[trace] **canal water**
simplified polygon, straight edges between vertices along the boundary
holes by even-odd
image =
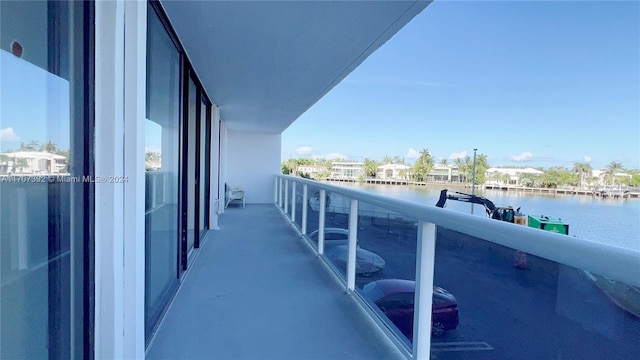
[[[476,190],[476,194],[486,197],[499,207],[509,205],[515,208],[520,207],[522,213],[530,215],[543,215],[555,218],[559,218],[565,223],[569,224],[569,234],[576,237],[620,247],[640,251],[640,199],[604,199],[583,195],[547,194],[524,192],[493,190]],[[392,197],[435,206],[443,186],[432,185],[426,186],[380,185],[357,183],[331,183],[337,185],[365,190]],[[471,204],[451,200],[447,200],[446,209],[467,213],[471,213]],[[474,205],[473,214],[479,216],[487,216],[482,205]],[[461,189],[451,188],[452,191],[470,193],[472,189]]]

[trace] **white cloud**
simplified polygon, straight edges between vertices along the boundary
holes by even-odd
[[[454,152],[450,154],[448,158],[449,160],[453,160],[457,159],[464,158],[467,156],[467,151],[463,151],[459,152]]]
[[[584,156],[583,160],[585,161],[583,162],[590,163],[592,160],[593,159],[589,156]]]
[[[406,157],[410,159],[415,159],[419,158],[420,154],[418,151],[413,148],[409,148],[409,149],[405,156]]]
[[[339,153],[329,153],[331,154],[320,155],[316,155],[312,156],[312,158],[317,159],[325,159],[330,160],[343,159],[347,159],[347,156],[343,154]]]
[[[511,160],[516,161],[527,161],[533,158],[533,154],[530,152],[524,152],[518,155],[513,155],[511,156]]]
[[[0,141],[17,142],[21,140],[19,136],[15,133],[12,127],[7,127],[9,128],[0,129]]]
[[[296,148],[295,152],[299,155],[307,155],[313,152],[313,148],[309,146],[301,146],[297,148]]]

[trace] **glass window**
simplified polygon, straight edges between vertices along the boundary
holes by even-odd
[[[145,231],[146,253],[145,310],[146,336],[149,340],[153,328],[157,323],[169,299],[177,287],[178,270],[179,222],[178,197],[180,96],[180,55],[152,7],[149,4],[147,38],[147,118],[145,122],[145,158],[146,200]]]
[[[196,168],[196,138],[196,127],[199,122],[196,112],[199,105],[197,94],[197,87],[193,79],[189,76],[188,85],[188,115],[187,138],[187,154],[188,158],[187,165],[187,206],[187,250],[188,254],[195,247],[196,227],[196,181],[197,177]]]
[[[201,104],[200,134],[199,151],[200,162],[199,181],[199,229],[201,233],[207,228],[206,210],[208,207],[208,198],[207,193],[208,179],[207,174],[208,168],[207,163],[209,159],[207,152],[207,141],[208,137],[207,130],[207,125],[208,121],[207,116],[208,112],[207,109],[209,107],[203,97]]]
[[[92,311],[92,304],[87,295],[93,293],[91,271],[92,255],[87,254],[93,240],[89,224],[93,221],[92,185],[82,179],[92,173],[90,156],[93,127],[92,101],[87,101],[92,93],[92,79],[84,64],[92,62],[90,37],[85,31],[91,5],[83,2],[1,1],[0,6],[0,327],[0,359],[55,359],[88,356],[82,352],[91,346],[91,323],[83,323],[83,319],[93,318],[84,311]]]

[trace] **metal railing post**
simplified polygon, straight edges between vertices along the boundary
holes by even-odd
[[[319,216],[318,239],[318,255],[324,254],[324,240],[325,236],[324,231],[325,231],[326,201],[326,190],[322,189],[319,193],[320,200],[319,209]]]
[[[278,177],[276,176],[274,180],[274,204],[277,204],[278,202]]]
[[[302,216],[301,231],[303,235],[305,235],[307,231],[307,209],[308,186],[307,184],[303,184],[303,189],[302,210]]]
[[[435,254],[436,228],[435,224],[419,220],[418,225],[418,234],[416,255],[416,275],[414,309],[413,354],[415,359],[430,359],[432,302],[434,277]]]
[[[358,200],[352,199],[350,203],[349,223],[348,227],[349,231],[348,246],[347,277],[347,293],[352,293],[355,289],[356,267],[356,252],[357,240],[358,218]]]
[[[283,178],[280,177],[279,180],[279,190],[278,203],[278,207],[281,208],[282,208],[283,198]]]
[[[285,179],[284,201],[284,213],[287,214],[288,214],[288,209],[289,203],[288,205],[289,197],[288,199],[289,192],[288,194],[289,184],[289,179]]]
[[[292,182],[291,201],[292,205],[291,206],[291,219],[292,223],[295,223],[296,213],[296,181]]]

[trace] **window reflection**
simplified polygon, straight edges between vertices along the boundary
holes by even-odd
[[[85,128],[90,120],[81,109],[86,109],[83,102],[87,84],[84,69],[70,67],[71,59],[84,59],[84,4],[80,2],[4,2],[0,3],[0,294],[0,358],[70,358],[73,354],[82,358],[84,335],[83,313],[84,287],[71,285],[85,283],[83,261],[87,242],[84,224],[92,206],[85,198],[87,188],[81,183],[68,180],[88,175],[84,166],[85,149],[90,143],[89,138],[85,139]],[[74,161],[77,165],[72,173]]]
[[[153,9],[149,5],[147,56],[147,119],[145,123],[145,194],[146,224],[145,228],[146,250],[145,314],[146,334],[148,339],[170,297],[177,286],[178,250],[178,204],[179,104],[180,56]]]

